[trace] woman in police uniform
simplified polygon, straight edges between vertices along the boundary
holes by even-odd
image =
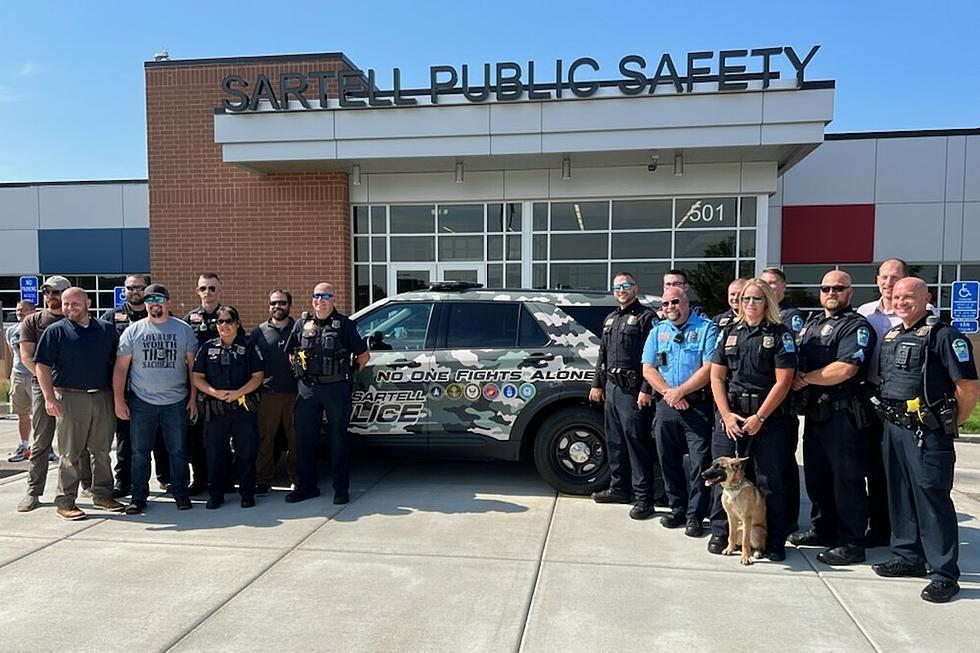
[[[258,442],[258,431],[256,410],[258,402],[255,393],[260,386],[264,376],[262,356],[256,347],[248,344],[240,323],[238,310],[232,306],[221,306],[217,311],[217,328],[219,336],[203,343],[197,353],[193,370],[193,382],[203,399],[201,413],[205,419],[204,437],[207,456],[209,497],[206,507],[210,509],[219,508],[223,502],[229,454],[229,438],[233,439],[242,508],[255,506],[255,467]]]
[[[721,330],[712,363],[711,388],[724,431],[730,439],[742,438],[741,455],[745,456],[750,447],[757,486],[766,500],[767,514],[767,555],[772,561],[785,560],[785,539],[789,534],[789,490],[785,482],[788,466],[796,464],[793,448],[795,418],[784,402],[791,388],[798,364],[794,336],[780,321],[778,304],[768,284],[760,279],[750,279],[739,292],[739,308],[736,321]]]

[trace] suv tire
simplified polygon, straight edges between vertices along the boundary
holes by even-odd
[[[533,443],[534,462],[541,477],[560,492],[570,494],[585,495],[608,486],[609,472],[602,415],[601,411],[581,406],[557,410],[547,418],[538,430]]]

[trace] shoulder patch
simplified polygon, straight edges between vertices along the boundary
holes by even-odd
[[[792,317],[791,322],[791,329],[796,332],[800,331],[804,323],[802,315],[797,314]]]
[[[857,344],[861,347],[865,347],[869,345],[870,332],[867,327],[859,327],[857,331]]]
[[[966,341],[962,338],[958,338],[952,342],[952,348],[956,357],[959,362],[964,363],[968,362],[970,359],[970,352]]]
[[[796,347],[794,339],[791,333],[784,333],[782,338],[783,348],[786,353],[795,353]]]

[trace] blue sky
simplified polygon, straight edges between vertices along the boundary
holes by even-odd
[[[165,47],[174,59],[225,56],[342,51],[358,66],[377,69],[381,87],[389,87],[391,67],[401,67],[404,86],[427,86],[429,65],[535,60],[547,70],[556,58],[594,57],[611,74],[622,56],[635,53],[655,60],[665,51],[680,59],[689,51],[790,45],[804,53],[816,42],[823,46],[807,70],[808,79],[836,79],[836,117],[829,132],[970,127],[980,126],[980,42],[975,31],[980,22],[980,3],[965,0],[922,2],[894,1],[726,2],[561,2],[506,1],[482,2],[309,2],[275,1],[65,2],[12,0],[0,3],[0,181],[146,178],[143,62]]]

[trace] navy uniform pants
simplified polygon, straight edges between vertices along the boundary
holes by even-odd
[[[627,494],[632,490],[635,501],[653,501],[653,480],[649,410],[642,410],[637,407],[637,392],[626,392],[610,381],[605,383],[604,424],[610,471],[610,489]]]
[[[883,446],[884,426],[881,419],[875,412],[871,411],[871,425],[867,432],[869,463],[867,474],[868,513],[869,518],[868,535],[874,538],[885,537],[889,535],[891,531],[889,515],[887,483],[882,454]]]
[[[654,426],[657,448],[669,506],[672,514],[700,521],[708,515],[711,493],[700,476],[711,464],[711,449],[713,412],[708,402],[692,402],[687,410],[677,411],[661,399],[657,404]],[[686,466],[684,460],[685,452],[689,456]]]
[[[803,440],[804,466],[806,490],[812,502],[811,519],[814,528],[819,535],[843,545],[864,546],[867,521],[867,499],[865,489],[865,477],[867,466],[867,436],[856,428],[847,409],[831,412],[829,419],[819,422],[811,418],[805,420]]]
[[[330,383],[310,385],[300,381],[294,412],[294,424],[296,444],[297,491],[304,492],[316,490],[318,486],[317,473],[318,444],[324,413],[327,418],[327,428],[331,453],[331,471],[334,493],[345,494],[349,491],[350,449],[349,421],[352,409],[350,382],[345,381]]]
[[[789,466],[796,466],[794,445],[799,436],[793,431],[798,423],[797,418],[778,414],[769,417],[755,436],[739,438],[738,454],[745,458],[747,450],[751,470],[746,474],[755,484],[765,499],[767,514],[767,550],[785,548],[785,540],[791,531],[790,508],[792,497],[786,482],[790,477]],[[712,535],[727,536],[728,530],[727,518],[721,506],[721,488],[719,483],[715,489],[710,521]],[[712,456],[735,456],[735,441],[727,438],[720,421],[713,434]]]
[[[232,409],[224,415],[215,416],[204,424],[204,443],[207,455],[208,489],[210,497],[223,502],[227,479],[230,456],[229,441],[233,442],[235,454],[235,462],[239,484],[239,493],[244,498],[253,498],[255,493],[255,469],[258,444],[258,427],[256,413],[242,409]]]
[[[927,431],[918,439],[913,431],[885,421],[884,428],[883,454],[888,486],[889,509],[892,531],[890,548],[893,554],[913,565],[926,565],[933,577],[956,581],[959,577],[958,556],[958,528],[956,515],[950,494],[952,488],[955,457],[953,438],[941,432]]]

